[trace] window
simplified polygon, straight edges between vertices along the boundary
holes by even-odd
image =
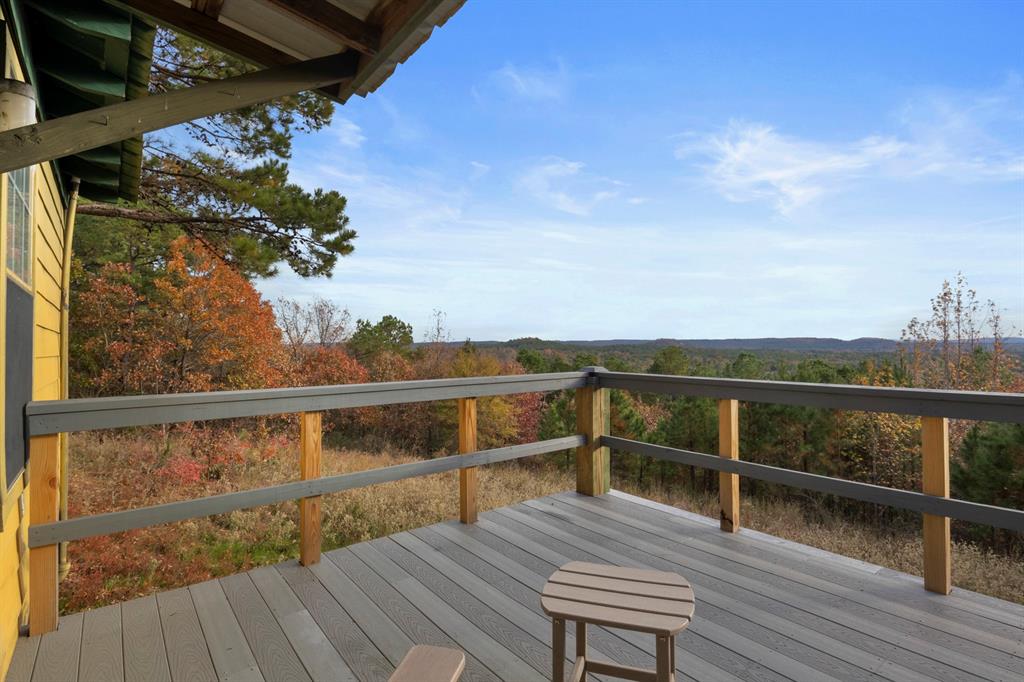
[[[7,203],[7,265],[9,272],[26,284],[31,284],[32,272],[32,235],[31,212],[30,167],[8,172]]]

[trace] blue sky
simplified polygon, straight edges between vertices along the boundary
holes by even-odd
[[[909,318],[925,314],[942,281],[962,269],[981,297],[998,301],[1009,324],[1024,324],[1024,3],[626,3],[471,0],[376,92],[340,107],[330,128],[296,140],[291,177],[304,186],[336,189],[348,197],[350,221],[359,234],[354,255],[341,260],[332,279],[304,280],[287,271],[258,285],[268,299],[329,297],[361,318],[394,314],[412,323],[420,338],[434,309],[444,310],[453,338],[686,338],[778,336],[895,337]]]

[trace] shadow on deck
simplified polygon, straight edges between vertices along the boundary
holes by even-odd
[[[538,594],[549,574],[569,559],[678,571],[691,580],[698,605],[693,625],[678,638],[677,680],[1024,680],[1024,607],[962,590],[945,597],[924,592],[918,579],[746,530],[734,535],[719,532],[717,522],[615,491],[598,499],[565,493],[485,513],[477,525],[439,524],[325,553],[322,562],[307,569],[290,562],[62,618],[57,632],[19,641],[7,682],[78,680],[385,680],[413,643],[462,648],[468,656],[464,680],[542,680],[550,678],[550,622],[541,611]],[[592,628],[590,645],[597,658],[653,668],[653,636]]]

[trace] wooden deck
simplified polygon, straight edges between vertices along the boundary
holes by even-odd
[[[56,633],[20,640],[7,682],[79,680],[385,680],[413,643],[458,647],[468,654],[464,680],[543,680],[549,677],[551,624],[540,609],[539,593],[549,573],[571,559],[679,571],[692,582],[698,603],[694,622],[678,639],[677,676],[690,680],[1024,680],[1024,607],[960,590],[945,598],[924,591],[918,579],[749,531],[733,535],[719,532],[717,522],[615,492],[596,499],[565,493],[482,514],[478,525],[440,524],[328,552],[321,563],[308,568],[289,562],[63,618]],[[594,657],[653,668],[653,637],[592,627],[590,642]]]

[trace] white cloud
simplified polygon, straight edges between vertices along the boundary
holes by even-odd
[[[336,117],[331,125],[331,129],[335,132],[337,140],[342,146],[355,149],[361,147],[366,138],[360,126],[354,122],[344,117]]]
[[[702,134],[691,132],[684,134],[675,155],[682,160],[694,159],[706,182],[724,197],[732,202],[770,201],[780,213],[788,213],[833,192],[843,190],[859,179],[871,177],[892,180],[908,180],[929,175],[942,176],[957,182],[1018,181],[1024,178],[1024,151],[1019,130],[1024,117],[1020,80],[1011,80],[1006,86],[988,94],[924,93],[902,107],[896,117],[898,135],[873,135],[849,142],[821,141],[785,134],[767,123],[732,121],[719,131]]]
[[[585,164],[556,157],[550,157],[526,171],[519,179],[519,185],[541,203],[566,213],[585,217],[601,202],[618,196],[621,183],[607,178],[592,176],[583,172]]]

